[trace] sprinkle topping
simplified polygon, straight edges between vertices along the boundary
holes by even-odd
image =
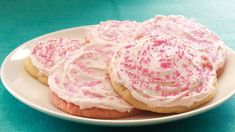
[[[209,29],[193,20],[194,19],[188,19],[182,16],[157,16],[144,22],[142,27],[139,33],[139,36],[144,36],[152,34],[153,35],[160,32],[163,32],[170,35],[173,35],[181,39],[195,48],[206,52],[211,59],[215,62],[217,69],[219,69],[224,65],[225,61],[225,57],[226,51],[223,45],[224,45],[223,41],[221,41],[218,35],[210,31]]]
[[[85,45],[85,42],[82,40],[78,38],[62,38],[58,39],[49,39],[42,41],[38,41],[40,42],[36,43],[32,50],[30,57],[32,61],[32,62],[43,74],[48,75],[56,64],[63,58],[68,54],[80,48]]]

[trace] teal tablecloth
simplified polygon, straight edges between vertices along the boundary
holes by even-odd
[[[84,25],[93,24],[110,19],[126,20],[124,19],[142,21],[151,17],[157,14],[169,15],[170,14],[181,14],[189,17],[193,17],[203,24],[208,26],[210,29],[219,34],[226,44],[235,49],[235,3],[231,0],[187,0],[132,0],[60,0],[7,0],[0,0],[0,60],[1,64],[4,59],[11,51],[22,43],[38,36],[51,32],[62,29]],[[28,107],[17,100],[6,91],[1,82],[0,84],[0,130],[5,132],[10,131],[72,131],[95,131],[99,132],[104,131],[135,131],[139,130],[144,131],[150,130],[155,132],[160,131],[202,131],[213,132],[217,131],[221,132],[230,131],[230,132],[235,131],[235,97],[233,97],[222,105],[206,113],[187,119],[169,123],[135,128],[123,128],[101,127],[75,123],[51,117]]]

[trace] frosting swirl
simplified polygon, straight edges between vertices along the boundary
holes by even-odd
[[[80,109],[92,108],[93,107],[114,110],[123,112],[130,111],[134,108],[128,104],[117,94],[115,92],[112,88],[109,78],[107,68],[114,51],[116,48],[113,44],[105,43],[91,43],[86,45],[80,49],[70,54],[57,65],[53,71],[49,76],[48,82],[51,89],[54,92],[61,98],[69,102],[79,105]]]
[[[78,38],[63,38],[55,39],[51,38],[46,40],[40,41],[33,46],[30,56],[30,58],[34,66],[38,68],[38,70],[44,74],[44,75],[48,76],[55,64],[56,64],[69,53],[80,48],[81,47],[85,45],[85,41],[82,40]]]
[[[98,25],[92,26],[87,28],[86,37],[90,42],[112,42],[117,43],[129,41],[134,40],[136,36],[136,33],[141,24],[137,22],[133,21],[126,21],[108,20],[110,21],[102,22]]]
[[[208,55],[213,61],[218,69],[222,68],[225,62],[226,50],[225,50],[223,41],[221,41],[218,35],[210,31],[209,29],[193,20],[194,19],[188,19],[182,16],[157,16],[144,22],[139,35],[141,36],[145,36],[150,34],[154,34],[156,32],[163,32],[170,35],[173,35],[181,39],[195,48],[206,52]]]
[[[205,98],[214,91],[215,93],[216,74],[214,66],[210,58],[203,52],[198,51],[186,44],[178,38],[161,33],[154,36],[149,36],[137,41],[135,45],[130,45],[120,48],[113,57],[110,65],[112,69],[110,74],[113,80],[128,89],[134,98],[152,107],[164,107],[185,106],[190,107],[194,102]]]

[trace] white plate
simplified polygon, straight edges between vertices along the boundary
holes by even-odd
[[[45,35],[38,38],[32,40],[23,44],[10,53],[6,58],[3,63],[1,69],[1,75],[2,81],[8,91],[15,97],[22,102],[31,107],[37,110],[50,115],[60,118],[72,121],[90,124],[102,125],[119,126],[131,126],[138,125],[157,124],[177,120],[193,116],[202,113],[211,109],[219,105],[231,97],[235,92],[235,81],[233,80],[235,77],[235,54],[232,50],[228,48],[230,52],[227,57],[227,61],[224,73],[221,76],[218,81],[218,91],[216,97],[210,102],[196,109],[189,112],[178,114],[166,115],[150,113],[143,113],[139,115],[127,118],[117,119],[113,120],[93,119],[73,116],[65,113],[59,110],[50,103],[48,91],[50,89],[38,81],[31,77],[25,70],[23,66],[23,59],[29,55],[30,49],[34,43],[36,41],[50,37],[55,37],[53,38],[62,37],[79,37],[83,38],[84,32],[84,27],[77,27],[79,28],[74,28],[63,30]]]

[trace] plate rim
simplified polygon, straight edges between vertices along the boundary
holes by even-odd
[[[8,85],[6,81],[4,69],[6,69],[6,66],[11,57],[17,50],[30,44],[30,42],[37,40],[49,35],[53,35],[54,34],[72,30],[81,29],[89,26],[91,25],[86,25],[88,26],[83,26],[64,29],[45,34],[32,39],[23,43],[9,53],[6,57],[2,63],[0,71],[1,71],[1,79],[4,86],[7,91],[18,100],[24,104],[38,111],[51,116],[62,119],[70,121],[88,124],[106,126],[139,126],[146,125],[159,124],[163,123],[170,122],[187,118],[203,113],[212,109],[218,106],[226,101],[230,98],[235,94],[235,89],[226,96],[224,97],[220,100],[206,106],[183,113],[168,116],[156,118],[144,119],[123,120],[107,119],[98,119],[88,118],[70,115],[65,113],[60,113],[46,108],[30,102],[19,95]],[[228,50],[233,54],[235,54],[235,52],[231,48],[226,45],[225,45]]]

